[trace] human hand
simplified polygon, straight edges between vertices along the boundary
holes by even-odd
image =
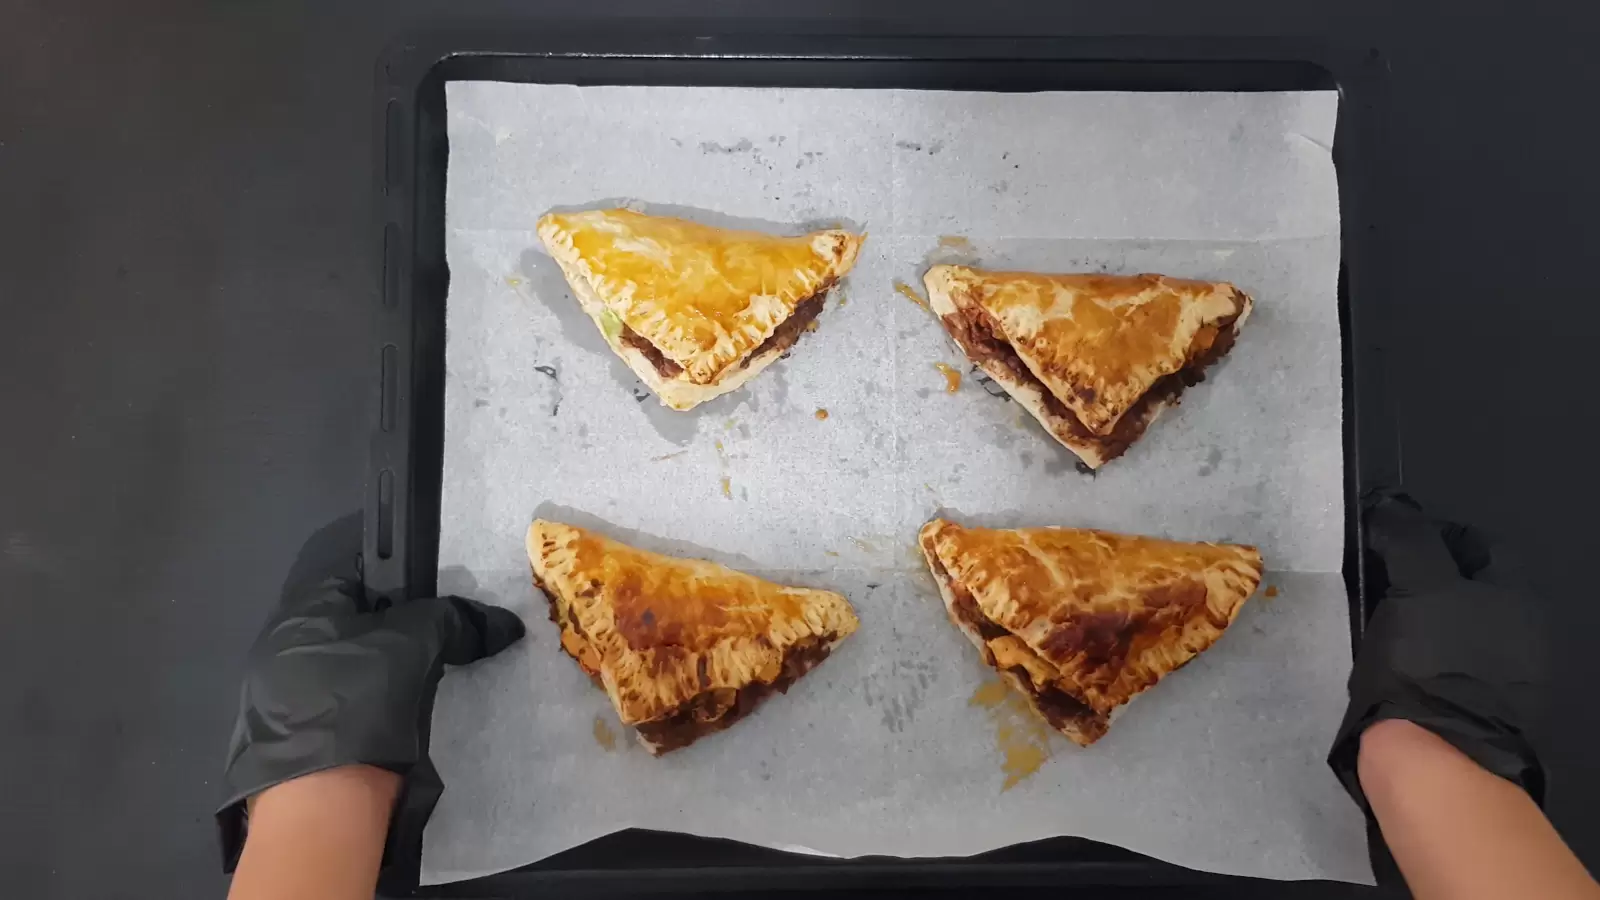
[[[446,665],[467,665],[499,652],[525,635],[523,623],[510,611],[459,597],[425,598],[396,603],[368,596],[358,581],[333,578],[288,592],[251,649],[224,777],[228,800],[218,814],[227,871],[237,863],[247,824],[245,801],[271,786],[338,766],[365,764],[392,771],[404,779],[389,831],[389,846],[409,848],[395,857],[411,857],[443,786],[427,755],[434,695]]]
[[[1485,769],[1520,786],[1538,803],[1543,803],[1544,773],[1526,734],[1542,692],[1545,641],[1533,599],[1514,587],[1515,577],[1508,560],[1474,529],[1434,520],[1405,495],[1382,494],[1364,505],[1369,547],[1382,563],[1389,587],[1366,627],[1349,682],[1350,703],[1329,756],[1329,764],[1358,803],[1370,809],[1356,774],[1361,734],[1372,724],[1389,719],[1406,719],[1438,735]]]

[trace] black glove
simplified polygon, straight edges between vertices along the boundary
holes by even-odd
[[[400,774],[404,781],[389,831],[380,881],[388,890],[414,888],[423,827],[442,792],[442,783],[427,754],[434,697],[445,665],[466,665],[497,653],[525,635],[524,625],[512,612],[458,597],[419,599],[394,604],[367,596],[360,582],[336,577],[307,585],[303,573],[286,587],[284,600],[252,647],[224,777],[228,800],[217,816],[222,835],[225,871],[232,871],[238,860],[247,827],[246,799],[278,783],[340,765],[369,764]],[[338,523],[313,538],[313,544],[341,528]],[[318,551],[309,543],[301,563]]]
[[[1545,642],[1534,600],[1510,587],[1516,579],[1503,551],[1498,552],[1474,529],[1430,519],[1405,495],[1383,494],[1369,501],[1365,518],[1369,548],[1383,566],[1378,578],[1388,588],[1367,625],[1349,682],[1350,703],[1329,756],[1329,764],[1355,800],[1371,813],[1357,777],[1357,755],[1362,732],[1373,723],[1387,719],[1406,719],[1437,734],[1487,770],[1521,786],[1538,804],[1543,802],[1544,772],[1526,735],[1542,693]]]

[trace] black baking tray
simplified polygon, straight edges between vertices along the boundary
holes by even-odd
[[[1379,49],[1273,39],[1169,39],[1020,36],[1014,38],[806,33],[718,33],[716,23],[636,21],[609,25],[603,34],[577,29],[486,26],[396,42],[380,62],[376,123],[382,155],[375,161],[383,269],[373,360],[377,369],[363,555],[367,589],[396,600],[435,593],[443,444],[444,324],[449,273],[445,261],[444,207],[447,160],[444,84],[455,79],[539,83],[989,90],[1259,91],[1336,89],[1341,93],[1333,156],[1338,174],[1342,223],[1339,299],[1343,344],[1346,576],[1354,644],[1374,600],[1362,555],[1358,500],[1364,490],[1398,483],[1401,459],[1393,415],[1385,399],[1383,349],[1372,336],[1382,333],[1384,262],[1377,239],[1373,162],[1379,153],[1386,67]],[[508,873],[422,890],[429,896],[507,896],[551,890],[680,891],[1060,884],[1141,886],[1186,885],[1206,891],[1244,889],[1250,881],[1200,873],[1090,841],[1063,837],[955,859],[822,859],[721,840],[627,830]],[[398,894],[416,883],[421,834],[392,836],[384,889]],[[1304,883],[1296,891],[1324,893]]]

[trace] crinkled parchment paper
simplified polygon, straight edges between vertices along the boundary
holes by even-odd
[[[1370,881],[1362,820],[1322,762],[1341,711],[1350,655],[1343,585],[1337,191],[1331,157],[1335,94],[987,93],[449,84],[448,334],[440,589],[509,605],[529,621],[529,639],[496,658],[446,675],[435,710],[432,753],[448,788],[425,833],[424,880],[448,881],[514,868],[627,826],[673,830],[830,854],[961,855],[1055,835],[1087,836],[1198,869],[1255,876]],[[1259,545],[1272,571],[1216,647],[1134,702],[1100,743],[1080,750],[1020,712],[948,621],[913,544],[918,526],[939,511],[968,524],[1081,526]],[[535,514],[592,526],[650,549],[702,556],[781,581],[842,591],[858,608],[863,627],[818,669],[733,729],[661,758],[650,758],[618,724],[606,699],[565,655],[529,578],[522,537]],[[1236,282],[1258,302],[1234,352],[1123,457],[1091,477],[995,386],[983,384],[930,315],[895,287],[944,261],[1051,271],[1155,272]],[[786,232],[839,223],[871,232],[858,266],[793,353],[742,390],[684,414],[665,410],[606,348],[533,233],[545,210],[624,203],[710,222]],[[936,363],[966,373],[954,393]]]

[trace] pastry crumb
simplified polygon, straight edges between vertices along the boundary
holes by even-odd
[[[947,364],[942,362],[934,363],[934,367],[939,370],[946,380],[946,393],[955,393],[960,389],[962,375],[960,371]]]
[[[1269,599],[1277,597],[1280,593],[1279,588],[1275,585],[1270,585],[1265,589],[1264,596]]]
[[[823,421],[829,418],[829,412],[824,408],[818,408],[814,414],[815,418],[819,421]]]

